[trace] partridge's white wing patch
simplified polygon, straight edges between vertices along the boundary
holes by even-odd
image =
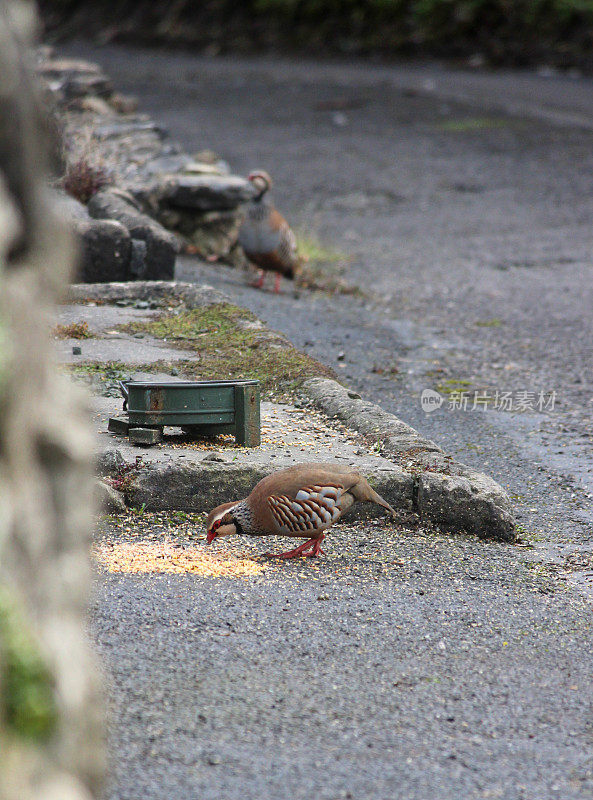
[[[280,528],[288,533],[313,532],[324,529],[336,521],[342,515],[338,502],[344,491],[342,487],[336,486],[315,486],[301,488],[293,499],[283,495],[272,495],[268,499],[271,512]]]
[[[298,250],[298,246],[296,237],[293,231],[288,227],[286,232],[287,236],[287,242],[289,250],[291,257],[296,257]]]

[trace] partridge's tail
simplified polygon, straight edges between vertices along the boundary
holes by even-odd
[[[364,502],[372,502],[384,508],[389,511],[392,517],[396,517],[396,513],[392,506],[385,500],[373,489],[365,478],[361,477],[359,481],[349,490],[357,500]]]
[[[392,506],[383,498],[375,491],[370,487],[371,493],[371,501],[379,505],[389,511],[391,516],[395,518],[396,517],[396,513]]]

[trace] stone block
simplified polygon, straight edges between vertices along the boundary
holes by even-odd
[[[96,480],[94,487],[94,495],[95,507],[100,511],[109,513],[114,512],[120,513],[126,511],[126,506],[123,494],[112,487],[103,481]]]
[[[418,475],[418,493],[417,500],[418,512],[422,518],[430,519],[441,527],[450,530],[473,533],[481,538],[488,538],[506,541],[513,541],[515,537],[512,509],[508,496],[496,482],[484,474],[473,471],[471,476],[465,477],[426,472]]]
[[[157,221],[140,211],[133,200],[122,193],[110,190],[104,190],[94,195],[89,202],[88,207],[89,214],[96,219],[105,219],[116,220],[125,226],[133,238],[145,242],[146,246],[145,268],[142,277],[149,280],[168,280],[174,277],[175,260],[178,249],[178,242],[174,235],[163,228]]]
[[[201,211],[209,211],[234,209],[239,205],[253,197],[254,189],[248,181],[238,176],[223,176],[191,173],[171,175],[162,181],[159,192],[161,204]]]
[[[159,443],[162,439],[162,429],[158,428],[129,428],[129,440],[134,444],[148,446]]]
[[[83,282],[94,283],[124,281],[130,276],[128,270],[131,253],[131,236],[123,225],[113,220],[105,220],[99,221],[87,220],[73,220],[72,225],[79,243],[79,254],[77,279]]]
[[[110,417],[108,424],[108,432],[119,435],[127,436],[129,432],[129,422],[127,418],[117,417]]]

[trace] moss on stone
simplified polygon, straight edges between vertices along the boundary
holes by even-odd
[[[35,639],[21,613],[5,592],[0,592],[0,686],[2,690],[0,694],[0,713],[3,717],[6,728],[16,736],[37,741],[48,739],[55,729],[58,717],[53,688],[53,681],[50,670],[45,663]]]
[[[76,364],[70,364],[66,365],[67,371],[74,375],[80,376],[89,375],[98,375],[107,379],[119,379],[129,373],[130,369],[129,365],[118,361],[87,361]]]
[[[135,333],[142,332],[193,352],[193,358],[177,366],[185,376],[205,380],[222,380],[244,378],[259,380],[263,397],[288,397],[308,378],[318,376],[333,377],[331,370],[297,349],[280,336],[265,329],[250,312],[230,304],[224,303],[177,313],[167,313],[151,320],[134,322],[122,327],[125,331]]]

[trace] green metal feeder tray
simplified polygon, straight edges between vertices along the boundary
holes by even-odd
[[[235,381],[172,382],[131,381],[119,382],[124,401],[124,409],[128,416],[127,420],[112,418],[109,423],[109,431],[122,434],[127,424],[130,440],[143,444],[150,444],[160,440],[164,426],[181,427],[185,432],[199,435],[226,433],[234,434],[238,444],[253,447],[260,445],[260,399],[259,382],[255,380],[239,380]]]

